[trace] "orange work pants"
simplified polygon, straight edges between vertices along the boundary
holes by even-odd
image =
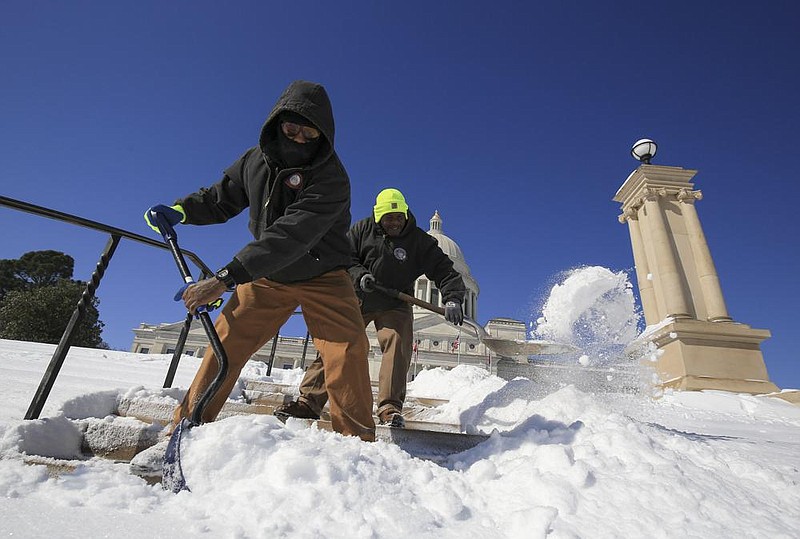
[[[223,308],[214,324],[228,359],[229,369],[222,386],[202,412],[202,422],[214,421],[237,380],[241,370],[250,357],[275,335],[299,305],[320,357],[330,399],[330,412],[333,430],[342,434],[357,436],[366,441],[374,441],[375,426],[372,414],[372,397],[367,359],[369,347],[357,298],[348,274],[343,270],[335,270],[306,281],[295,283],[277,283],[263,278],[237,287],[233,295]],[[184,417],[191,417],[193,407],[217,374],[218,364],[213,350],[210,346],[205,354],[201,365],[182,403],[176,408],[173,419],[174,426]]]

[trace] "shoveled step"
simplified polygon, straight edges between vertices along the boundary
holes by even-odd
[[[116,415],[124,417],[131,417],[147,423],[153,423],[163,426],[171,422],[175,408],[175,402],[162,399],[134,398],[122,398],[118,400]],[[247,403],[228,401],[224,405],[219,415],[220,419],[234,415],[253,414],[272,415],[275,406],[256,403]]]
[[[159,398],[121,398],[117,404],[116,416],[135,418],[146,423],[151,423],[163,426],[171,422],[176,403]],[[247,403],[246,402],[226,401],[218,417],[222,419],[232,415],[253,414],[272,415],[276,408],[288,401],[277,399],[270,400],[266,399]],[[428,407],[420,406],[412,401],[403,411],[403,415],[406,421],[413,421],[418,418],[418,415],[427,411]],[[331,421],[327,405],[321,414],[322,421]],[[378,423],[378,418],[374,415],[374,421]]]
[[[68,472],[81,466],[81,460],[93,457],[101,457],[129,463],[133,457],[163,439],[163,426],[171,421],[176,403],[174,399],[154,395],[150,397],[123,397],[118,399],[117,408],[113,414],[102,418],[75,419],[71,421],[81,436],[81,456],[75,460],[65,459],[56,451],[51,455],[27,455],[26,462],[46,464],[52,475]],[[469,449],[486,440],[489,436],[461,433],[458,425],[444,424],[414,419],[420,413],[447,402],[439,399],[409,398],[403,414],[406,420],[406,428],[395,428],[383,425],[376,425],[376,436],[378,440],[395,444],[413,456],[439,462],[450,455]],[[234,415],[253,414],[272,414],[276,406],[292,400],[296,386],[258,382],[247,385],[270,394],[272,398],[250,402],[227,401],[219,415],[220,419]],[[298,420],[325,430],[332,430],[329,414],[324,412],[321,420]]]
[[[162,425],[170,421],[174,406],[164,406],[163,399],[121,399],[118,407],[120,415],[98,419],[94,418],[79,420],[83,434],[83,451],[85,455],[128,461],[139,452],[155,444],[163,433]],[[452,454],[466,450],[486,440],[488,435],[462,433],[458,425],[415,420],[408,413],[404,429],[381,425],[376,425],[376,439],[397,445],[410,454],[419,458],[438,461]],[[267,405],[242,403],[228,401],[220,414],[220,419],[234,415],[251,414],[272,414],[274,408]],[[322,420],[297,420],[321,429],[333,431],[330,420],[324,416]]]
[[[249,390],[245,389],[243,393],[247,402],[274,406],[276,407],[290,402],[296,398],[296,396],[289,395],[284,393],[264,392]]]
[[[376,439],[396,445],[411,455],[423,459],[439,462],[451,455],[470,449],[488,439],[489,435],[479,434],[467,434],[458,431],[458,426],[414,421],[407,421],[405,428],[397,428],[381,425],[376,426]],[[85,455],[102,457],[120,461],[129,461],[138,453],[157,443],[163,434],[151,424],[129,418],[114,417],[112,420],[108,418],[85,420],[88,424],[83,436],[82,448]],[[331,421],[290,419],[321,429],[332,431]]]
[[[245,397],[249,404],[260,405],[273,410],[295,399],[285,394],[278,393],[259,394],[245,390]],[[439,404],[434,403],[430,398],[423,401],[413,398],[407,398],[402,414],[407,419],[414,419],[420,414]],[[330,420],[329,406],[327,402],[321,413],[321,418]],[[373,415],[377,405],[373,404]],[[377,398],[375,398],[373,403],[377,402]]]
[[[244,394],[248,402],[256,402],[266,404],[270,404],[278,406],[296,398],[299,395],[298,386],[257,380],[247,380],[245,387]],[[410,406],[418,405],[430,408],[439,406],[448,402],[446,399],[440,399],[425,397],[407,396],[406,400],[406,404]],[[373,386],[373,398],[377,400],[377,388]]]

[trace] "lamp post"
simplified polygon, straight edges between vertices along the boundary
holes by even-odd
[[[646,339],[658,349],[656,369],[662,386],[685,390],[711,389],[759,394],[778,391],[777,386],[770,381],[759,345],[770,336],[769,330],[757,329],[733,320],[728,314],[715,266],[694,204],[703,197],[691,181],[697,171],[679,167],[649,164],[656,153],[657,146],[651,139],[639,139],[631,149],[631,155],[642,164],[629,175],[613,199],[623,205],[619,221],[628,224],[645,321],[652,330],[646,333]]]
[[[651,159],[656,155],[657,149],[657,144],[651,139],[644,138],[635,142],[631,149],[631,155],[636,159],[644,164],[650,164]]]

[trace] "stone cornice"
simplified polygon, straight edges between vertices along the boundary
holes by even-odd
[[[656,165],[642,165],[632,172],[614,196],[613,200],[622,204],[623,212],[628,209],[638,207],[649,197],[676,195],[682,191],[692,192],[694,184],[689,181],[696,175],[697,170],[684,169],[680,167],[672,167]]]

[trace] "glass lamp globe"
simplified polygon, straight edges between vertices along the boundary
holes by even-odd
[[[639,161],[645,164],[650,164],[650,160],[656,155],[657,149],[657,145],[653,140],[644,138],[635,142],[631,149],[631,155]]]

